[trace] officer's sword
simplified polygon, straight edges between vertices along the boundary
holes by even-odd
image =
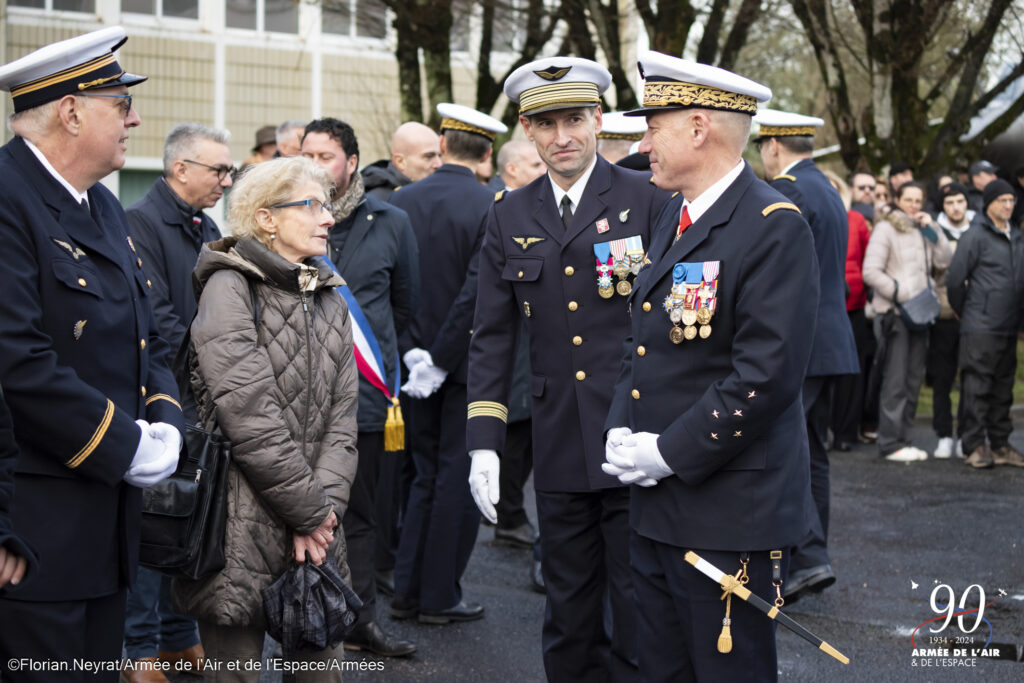
[[[699,571],[718,583],[726,591],[734,594],[815,646],[844,664],[849,664],[849,658],[821,639],[800,625],[790,617],[749,590],[734,577],[725,573],[692,551],[686,551],[685,560]]]

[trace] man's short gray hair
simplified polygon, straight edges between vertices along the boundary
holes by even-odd
[[[752,126],[752,117],[746,113],[729,111],[713,110],[708,110],[716,124],[723,131],[723,138],[730,147],[742,153],[748,142]]]
[[[8,129],[13,133],[27,140],[35,142],[49,133],[55,121],[55,114],[59,105],[59,100],[54,100],[37,106],[11,114],[7,120]]]
[[[276,144],[281,145],[288,132],[294,129],[302,129],[304,132],[307,122],[296,119],[285,121],[277,127],[275,134]]]
[[[177,161],[186,159],[194,155],[196,144],[202,140],[209,140],[227,146],[230,142],[230,135],[228,131],[211,127],[195,122],[187,122],[176,125],[169,133],[165,141],[163,159],[164,174],[169,177],[173,170],[173,164]]]

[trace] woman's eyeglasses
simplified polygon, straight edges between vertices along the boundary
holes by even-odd
[[[306,206],[314,215],[318,214],[322,211],[326,211],[333,214],[333,205],[322,201],[318,199],[313,198],[311,199],[300,200],[272,205],[268,207],[273,209],[300,206]]]

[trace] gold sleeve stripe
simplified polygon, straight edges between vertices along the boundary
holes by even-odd
[[[108,398],[105,412],[96,430],[85,446],[74,456],[70,460],[66,462],[66,466],[73,469],[79,466],[95,449],[103,438],[112,420],[115,408],[113,402]]]
[[[766,217],[775,211],[783,209],[796,211],[798,214],[803,212],[795,205],[788,202],[779,202],[770,205],[763,209],[762,214]]]
[[[160,393],[153,395],[148,398],[145,403],[147,406],[157,400],[165,400],[170,402],[181,410],[181,406],[179,402],[169,395]]]
[[[508,411],[507,407],[500,403],[489,401],[477,401],[469,404],[467,418],[482,417],[493,417],[507,423]]]
[[[796,177],[789,174],[781,174],[774,177],[773,180],[785,179],[794,182],[798,181]]]

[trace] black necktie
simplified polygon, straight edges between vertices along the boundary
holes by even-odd
[[[572,202],[568,195],[564,195],[560,203],[561,209],[561,217],[563,225],[566,229],[568,228],[573,216],[572,209]]]

